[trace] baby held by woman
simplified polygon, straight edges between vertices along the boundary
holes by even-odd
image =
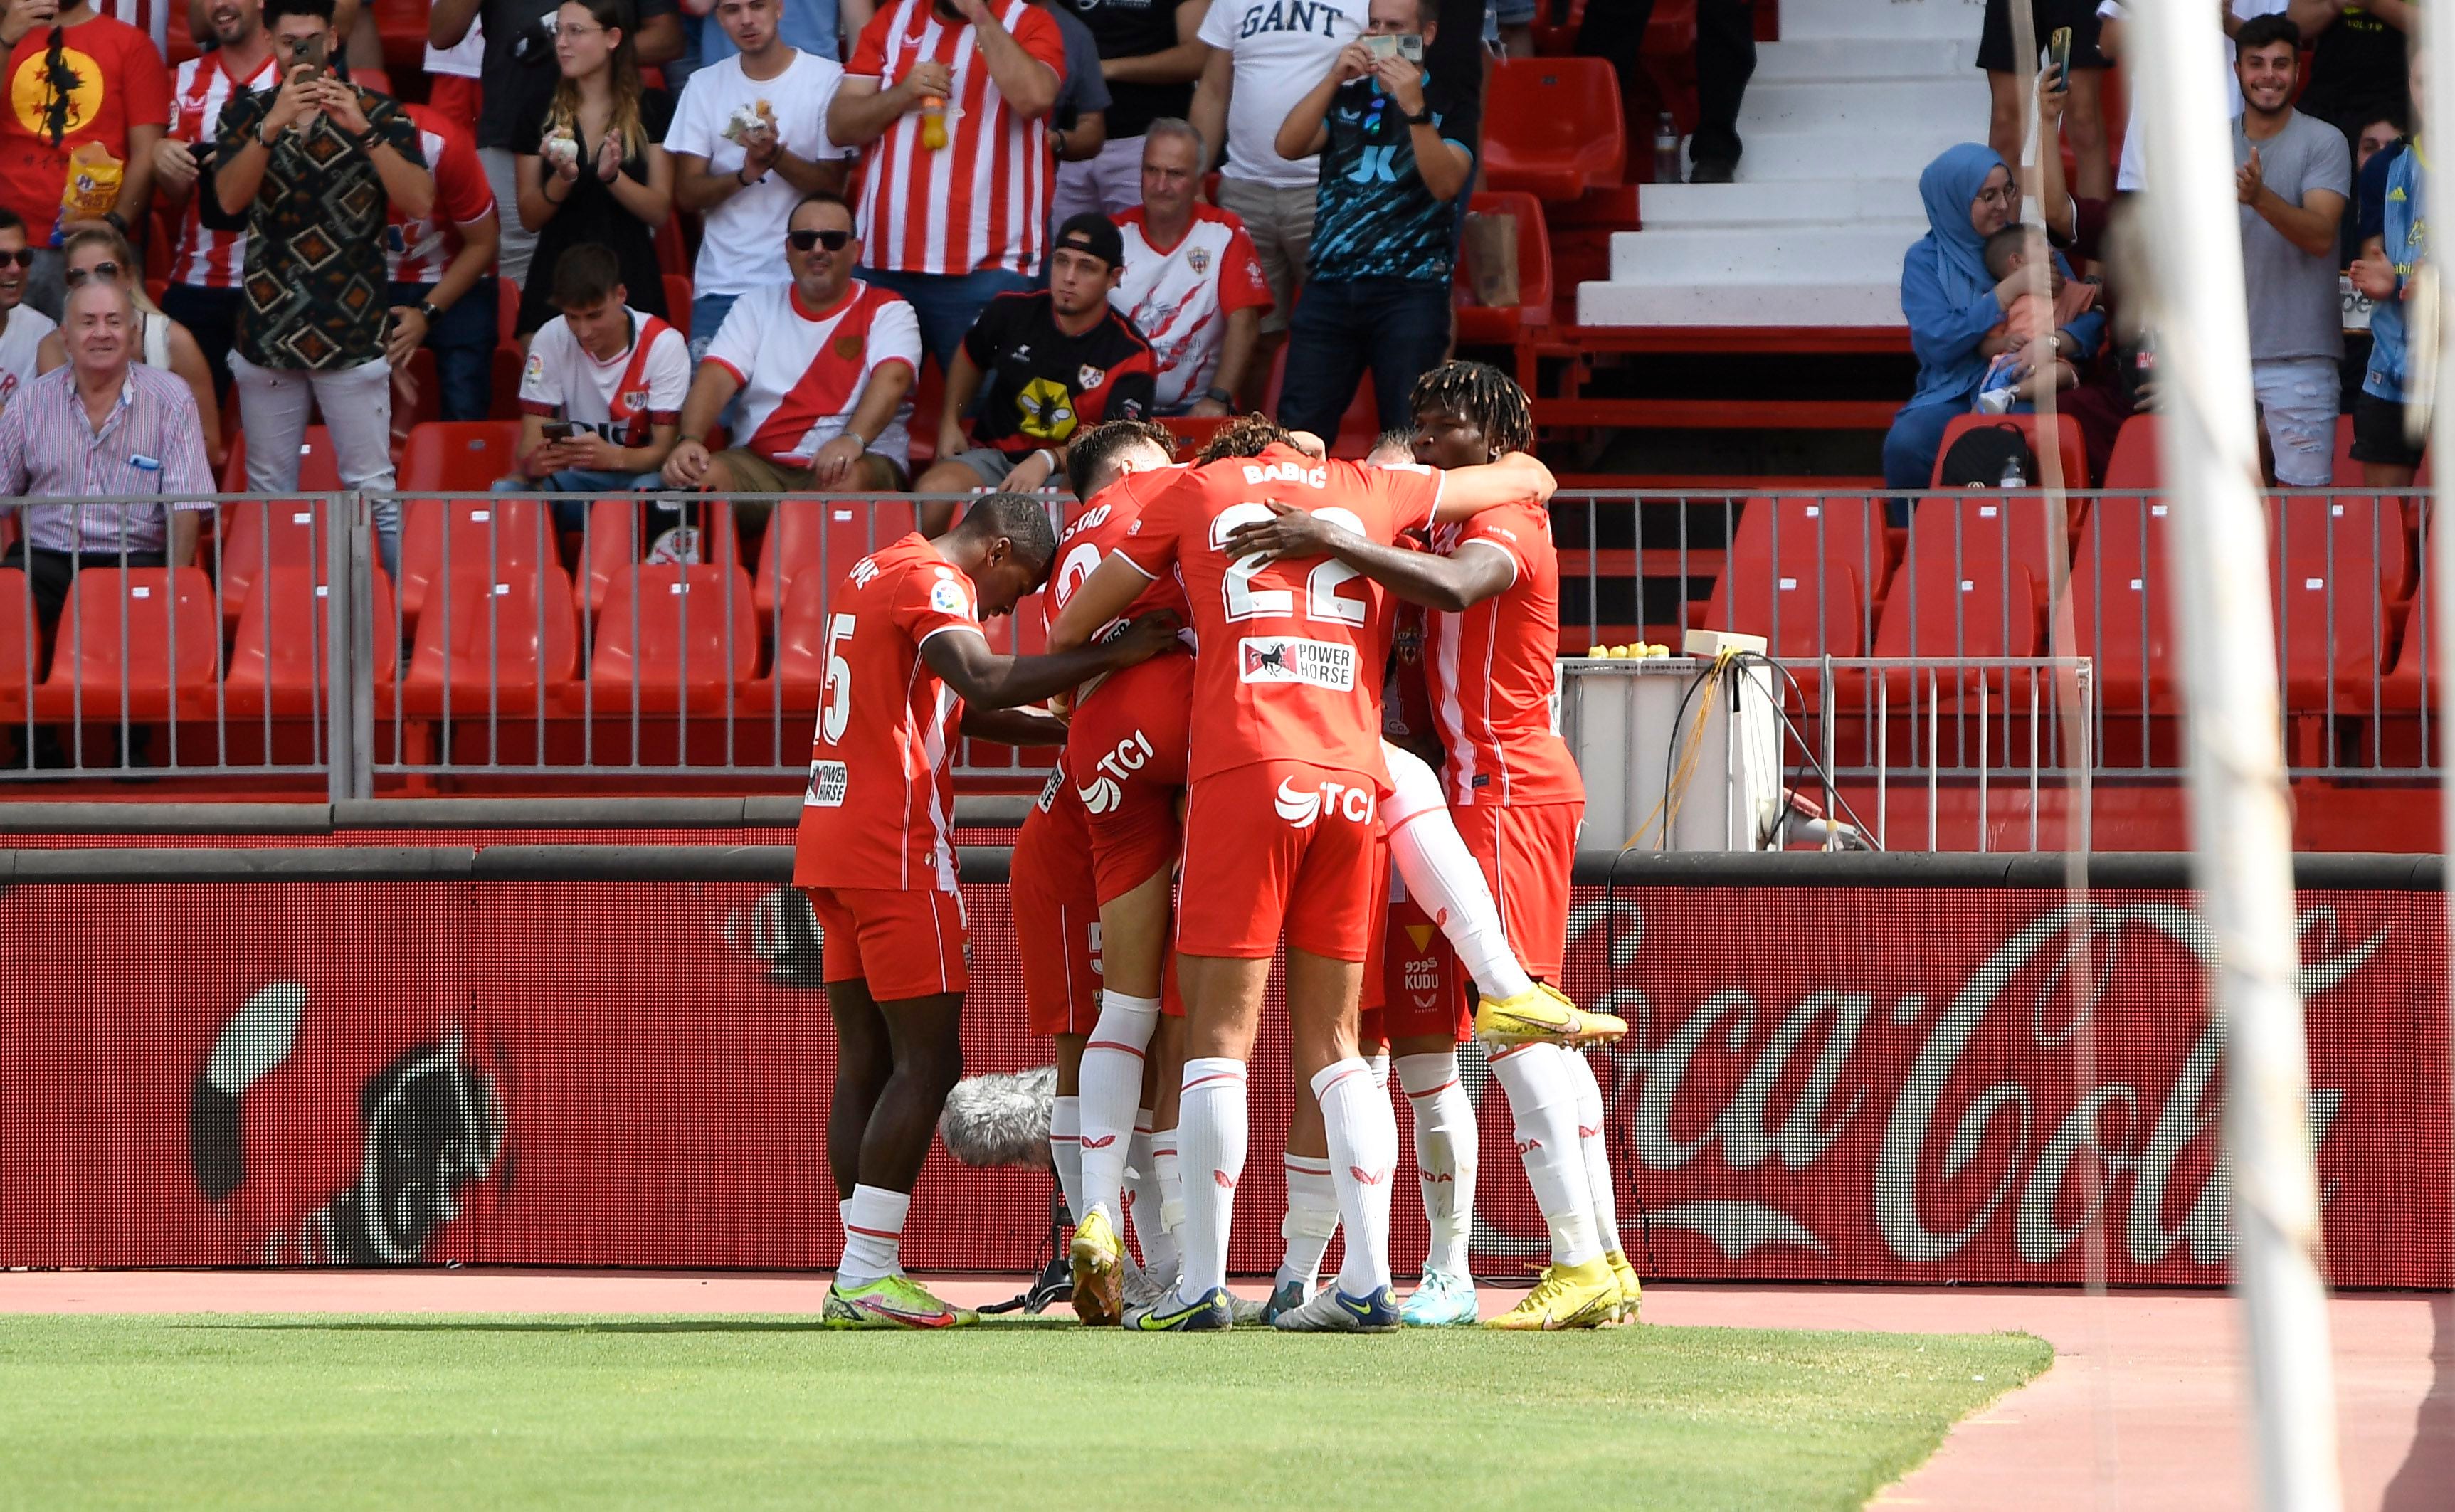
[[[2041,228],[2015,223],[1991,234],[1982,247],[1987,273],[2000,283],[2033,265],[2043,266],[2051,295],[2042,301],[2035,292],[2023,292],[2006,306],[2005,319],[1983,337],[1979,350],[1992,354],[1992,362],[1976,396],[1977,411],[2000,414],[2020,404],[2033,404],[2041,394],[2074,387],[2079,379],[2072,362],[2058,357],[2047,368],[2033,368],[2029,355],[2034,343],[2052,340],[2056,333],[2095,306],[2099,285],[2061,276]]]

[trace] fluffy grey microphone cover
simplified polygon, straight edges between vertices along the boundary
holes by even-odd
[[[949,1093],[940,1122],[940,1132],[948,1150],[963,1163],[978,1167],[1052,1168],[1048,1140],[1056,1071],[1051,1065],[1017,1073],[984,1075],[964,1079]]]

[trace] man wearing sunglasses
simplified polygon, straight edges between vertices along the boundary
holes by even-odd
[[[0,207],[0,409],[4,409],[21,388],[37,376],[37,353],[44,338],[58,327],[50,317],[23,303],[30,272],[35,261],[35,252],[29,247],[25,222],[13,212]]]
[[[900,296],[852,276],[863,250],[847,201],[823,189],[804,195],[789,216],[784,251],[793,282],[742,293],[727,313],[696,374],[681,415],[680,439],[663,465],[668,487],[724,493],[870,493],[902,491],[908,477],[909,396],[923,351],[914,308]],[[737,392],[743,397],[735,446],[711,455],[707,435]],[[756,530],[767,511],[762,505],[736,506],[744,532]]]

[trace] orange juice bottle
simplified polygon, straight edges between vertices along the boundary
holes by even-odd
[[[923,100],[922,140],[925,148],[935,151],[944,149],[948,143],[944,115],[944,100],[936,95],[923,95]]]

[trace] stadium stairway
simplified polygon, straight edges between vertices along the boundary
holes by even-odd
[[[1988,89],[1973,63],[1984,8],[1979,0],[1782,0],[1779,41],[1762,44],[1738,127],[1746,148],[1734,184],[1645,186],[1641,192],[1642,229],[1613,236],[1610,280],[1579,285],[1576,321],[1582,327],[1894,327],[1901,325],[1898,292],[1902,253],[1926,230],[1916,180],[1924,164],[1954,142],[1983,139],[1989,118]]]

